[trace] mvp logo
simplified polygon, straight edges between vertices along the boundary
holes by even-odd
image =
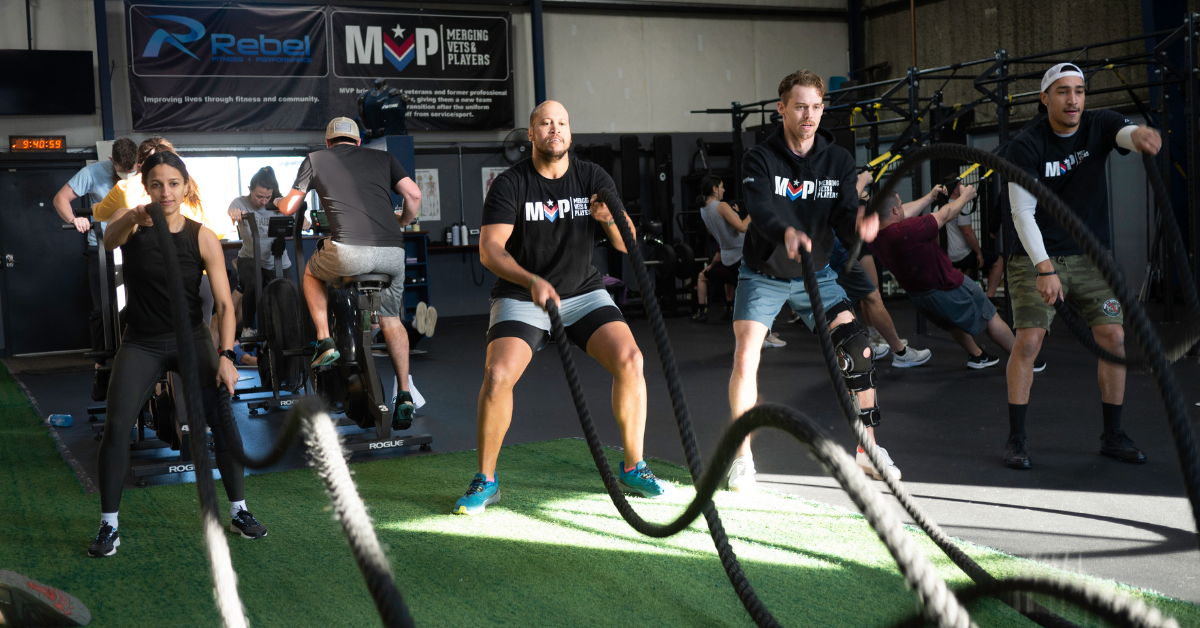
[[[1060,161],[1045,162],[1044,178],[1058,177],[1064,175],[1081,162],[1085,158],[1089,156],[1089,151],[1083,150],[1070,155],[1067,159]]]
[[[776,175],[774,182],[775,194],[786,197],[793,201],[800,199],[807,200],[811,198],[820,199],[838,199],[840,184],[838,180],[801,181],[797,180],[793,181]]]
[[[415,58],[418,66],[425,66],[429,57],[439,52],[439,39],[437,30],[428,28],[416,28],[414,33],[404,37],[405,30],[398,23],[395,28],[389,29],[392,35],[384,34],[382,26],[367,26],[364,35],[362,27],[348,24],[345,28],[346,59],[348,64],[383,64],[384,57],[398,71],[403,71]]]
[[[530,221],[537,221],[546,220],[553,222],[560,218],[569,218],[573,215],[571,210],[572,204],[570,199],[563,199],[559,200],[548,200],[544,202],[525,202],[525,220]]]
[[[177,473],[190,472],[195,470],[194,463],[188,463],[188,464],[168,466],[168,473]]]

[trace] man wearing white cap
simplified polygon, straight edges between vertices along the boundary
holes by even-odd
[[[1005,466],[1015,469],[1031,469],[1024,424],[1033,378],[1033,365],[1055,314],[1053,304],[1062,299],[1087,321],[1098,344],[1116,355],[1125,355],[1122,307],[1100,273],[1075,242],[1048,212],[1037,212],[1037,200],[1022,187],[1008,183],[1013,219],[1019,239],[1007,263],[1014,313],[1015,344],[1007,368],[1010,432],[1004,455]],[[1137,126],[1120,114],[1110,110],[1084,111],[1085,77],[1077,66],[1064,62],[1051,67],[1042,78],[1039,110],[1048,114],[1012,141],[1008,157],[1060,197],[1106,247],[1112,247],[1105,167],[1109,152],[1156,154],[1162,142],[1158,132],[1145,126]],[[1125,367],[1100,360],[1098,369],[1103,421],[1100,454],[1125,462],[1144,463],[1147,459],[1120,427],[1126,372]]]
[[[309,154],[299,167],[295,183],[287,195],[275,201],[277,208],[289,215],[297,211],[300,201],[309,190],[315,189],[332,230],[332,237],[321,241],[306,267],[303,288],[319,341],[312,362],[314,367],[330,364],[341,357],[328,329],[326,283],[340,283],[342,277],[372,273],[391,275],[390,287],[381,292],[380,325],[401,389],[394,405],[392,424],[397,428],[412,420],[415,409],[408,387],[409,347],[407,332],[401,322],[405,268],[404,227],[416,218],[421,198],[420,189],[392,154],[360,147],[360,135],[356,122],[339,116],[328,124],[326,132],[327,149]],[[404,198],[402,213],[394,213],[390,194],[393,190]]]

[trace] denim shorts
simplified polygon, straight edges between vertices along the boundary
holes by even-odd
[[[744,265],[740,268],[734,308],[734,320],[752,320],[771,328],[776,317],[785,303],[800,315],[810,330],[814,328],[813,312],[809,294],[806,290],[803,278],[785,279],[773,278],[751,270]],[[820,300],[826,310],[838,303],[848,301],[846,292],[837,282],[837,275],[833,269],[827,266],[816,273]]]
[[[909,294],[909,298],[916,308],[938,327],[947,331],[960,330],[972,336],[978,335],[986,329],[987,323],[998,312],[978,284],[966,277],[960,286],[952,290],[935,289],[924,293]]]

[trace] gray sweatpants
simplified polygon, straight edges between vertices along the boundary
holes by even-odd
[[[316,252],[308,259],[307,272],[320,280],[338,285],[344,277],[374,273],[391,275],[392,281],[388,288],[380,292],[382,302],[380,315],[386,317],[400,317],[403,309],[403,292],[406,252],[404,246],[380,247],[340,244],[326,237],[319,244]]]

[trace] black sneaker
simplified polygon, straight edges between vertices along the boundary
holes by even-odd
[[[1101,444],[1100,453],[1105,456],[1129,463],[1141,464],[1146,462],[1146,457],[1143,452],[1137,449],[1133,442],[1122,429],[1118,429],[1114,432],[1101,434]]]
[[[120,543],[119,531],[111,526],[104,522],[101,526],[95,539],[87,550],[90,557],[106,557],[114,555]]]
[[[90,612],[78,599],[58,589],[41,583],[11,571],[0,570],[0,616],[11,626],[81,626],[88,625],[92,618]]]
[[[1047,363],[1043,360],[1036,360],[1033,366],[1032,372],[1039,373],[1043,371],[1047,368]]]
[[[708,321],[707,309],[699,310],[693,314],[692,319],[693,321],[702,323]]]
[[[1027,447],[1027,436],[1023,435],[1010,435],[1005,446],[1004,461],[1005,466],[1012,469],[1025,470],[1031,469],[1031,462],[1029,453]]]
[[[728,303],[722,315],[722,321],[732,321],[733,317],[733,305]]]
[[[232,519],[230,527],[230,532],[240,534],[242,537],[250,539],[258,539],[266,536],[267,532],[264,526],[248,511],[243,509],[238,512],[236,517]]]
[[[981,351],[981,355],[970,357],[967,363],[967,367],[973,369],[984,369],[995,365],[999,363],[999,358],[994,356],[989,355],[986,351]]]
[[[93,400],[98,402],[106,400],[109,381],[110,369],[106,367],[95,369],[93,384],[91,391],[91,396]]]

